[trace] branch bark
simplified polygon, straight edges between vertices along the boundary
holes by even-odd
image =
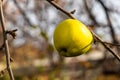
[[[73,15],[63,9],[57,4],[53,1],[55,0],[46,0],[57,9],[61,11],[67,15],[69,17],[73,19],[76,19],[72,16]]]
[[[10,80],[14,80],[13,74],[11,69],[10,62],[10,56],[8,43],[6,31],[5,22],[3,12],[3,6],[2,8],[3,4],[2,6],[2,0],[0,0],[0,17],[1,21],[0,19],[1,22],[3,34],[4,48],[5,48],[6,60],[7,70],[9,74],[10,78]]]

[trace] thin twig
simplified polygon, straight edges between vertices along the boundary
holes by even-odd
[[[104,43],[104,41],[100,38],[93,32],[91,31],[94,36],[106,49],[110,52],[111,52],[114,57],[119,61],[120,61],[120,56],[115,53],[112,49],[108,47],[106,43]]]
[[[112,23],[110,19],[109,12],[107,11],[109,11],[101,0],[97,0],[102,6],[105,12],[105,13],[109,26],[112,38],[113,38],[113,42],[112,40],[113,43],[118,43],[117,39],[116,38],[114,29]]]
[[[20,6],[17,1],[18,0],[13,0],[14,3],[22,15],[25,20],[28,24],[29,25],[31,26],[29,27],[35,27],[31,22],[24,11]]]
[[[103,46],[110,52],[112,53],[115,58],[117,58],[118,61],[120,61],[120,57],[113,51],[112,50],[112,49],[107,46],[102,40],[103,39],[101,39],[93,32],[92,32],[94,37],[98,39]],[[56,8],[64,13],[68,16],[73,19],[77,19],[71,15],[73,14],[71,14],[66,11],[61,7],[55,3],[56,2],[49,0],[45,0],[47,1],[51,4]]]
[[[94,15],[93,17],[93,15],[89,7],[88,8],[87,0],[84,0],[85,7],[87,12],[89,16],[93,22],[92,25],[98,25],[99,26],[98,22],[96,20]]]
[[[111,43],[103,41],[105,44],[112,46],[116,46],[120,47],[120,44]],[[97,42],[101,42],[98,40],[98,41],[96,40]]]
[[[2,28],[3,34],[4,48],[5,48],[6,60],[7,69],[10,77],[10,80],[14,80],[13,74],[11,69],[10,62],[10,56],[8,42],[7,37],[5,24],[3,12],[2,1],[3,0],[0,0],[0,16]]]
[[[53,1],[55,0],[46,0],[56,8],[64,13],[68,16],[73,19],[76,19],[72,16],[73,15],[63,9],[57,4]]]

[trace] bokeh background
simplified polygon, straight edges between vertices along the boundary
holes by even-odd
[[[16,80],[120,80],[120,62],[110,53],[98,42],[93,43],[92,49],[86,54],[75,57],[65,58],[67,57],[61,57],[58,53],[54,47],[53,40],[53,33],[56,26],[59,22],[65,19],[70,18],[58,10],[50,4],[45,0],[4,0],[4,5],[3,7],[6,24],[7,29],[9,30],[18,29],[16,39],[12,39],[12,37],[8,35],[10,52],[12,58],[13,58],[14,62],[11,63],[12,69]],[[100,38],[106,42],[117,44],[119,44],[120,42],[120,35],[119,37],[120,31],[120,0],[54,0],[55,2],[68,12],[74,11],[76,12],[72,15],[76,18],[81,21],[94,31]],[[0,53],[0,71],[2,71],[6,66],[4,51],[5,50],[1,50]],[[120,55],[120,46],[107,45],[115,52]],[[0,73],[0,80],[9,80],[8,73],[3,73],[5,74]],[[2,45],[3,40],[1,26],[0,29],[0,45]],[[60,33],[63,34],[64,36],[64,33]]]

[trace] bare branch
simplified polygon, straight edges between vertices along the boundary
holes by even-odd
[[[7,68],[4,68],[4,69],[0,71],[0,77],[4,76],[5,74],[6,72],[7,74]],[[13,60],[14,59],[10,58],[10,62],[13,62]]]
[[[0,0],[0,16],[2,28],[3,34],[4,48],[5,48],[6,60],[7,69],[10,77],[10,80],[14,80],[13,74],[11,69],[10,62],[10,56],[8,42],[7,37],[5,24],[3,12],[2,1],[3,0]]]
[[[108,51],[112,53],[115,58],[119,61],[120,61],[120,57],[114,52],[113,53],[112,49],[107,46],[102,40],[103,39],[101,39],[93,32],[92,32],[94,37],[98,40],[99,40],[99,41]],[[56,8],[64,13],[68,16],[73,19],[77,19],[71,15],[73,14],[71,14],[63,9],[63,8],[56,4],[55,2],[50,0],[45,0],[47,1],[51,4]]]
[[[19,5],[17,1],[18,0],[13,0],[13,1],[18,9],[22,15],[24,19],[25,19],[29,26],[30,24],[30,27],[35,27],[30,21],[27,16],[25,12],[24,13],[24,9],[23,11],[22,9]]]
[[[76,19],[72,16],[73,15],[63,9],[57,4],[53,1],[55,0],[47,0],[48,2],[56,8],[64,13],[69,17],[73,19]]]
[[[120,56],[118,55],[113,51],[112,50],[112,49],[108,47],[106,43],[104,43],[104,41],[97,36],[94,32],[92,32],[94,36],[105,48],[114,55],[117,60],[120,61]]]
[[[107,42],[103,42],[106,44],[112,46],[116,46],[120,47],[120,44],[111,43]],[[96,39],[96,41],[97,41],[97,40]],[[98,40],[98,42],[99,42],[99,41]]]
[[[86,10],[89,14],[88,14],[91,19],[93,22],[92,24],[95,25],[99,25],[92,13],[88,6],[87,1],[88,0],[84,0],[84,2]]]
[[[118,43],[117,39],[116,38],[114,29],[111,21],[109,16],[109,12],[107,11],[109,11],[101,0],[96,0],[103,6],[104,12],[105,10],[106,18],[107,18],[110,29],[112,38],[113,38],[113,42],[112,40],[113,43]]]

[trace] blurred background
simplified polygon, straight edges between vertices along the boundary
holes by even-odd
[[[16,80],[120,80],[120,63],[115,57],[98,42],[95,42],[92,47],[91,51],[90,51],[86,54],[75,57],[72,57],[68,58],[59,56],[58,52],[55,50],[53,42],[53,33],[56,26],[59,22],[65,19],[70,18],[61,12],[51,5],[45,0],[4,0],[4,5],[3,5],[6,24],[7,29],[9,30],[18,29],[16,33],[17,35],[16,39],[12,39],[12,37],[8,35],[10,52],[12,58],[13,58],[14,62],[11,63],[12,69]],[[81,21],[88,26],[106,42],[114,43],[115,44],[119,44],[120,42],[120,0],[54,0],[55,2],[68,12],[74,11],[76,12],[72,15],[76,18]],[[5,50],[1,50],[0,53],[0,71],[2,71],[6,66],[4,51]],[[112,48],[116,53],[120,55],[120,46],[114,46],[109,44],[108,46]],[[0,74],[0,80],[9,80],[9,79],[7,71],[5,74],[1,73]],[[2,45],[3,40],[1,26],[0,29],[0,45]]]

